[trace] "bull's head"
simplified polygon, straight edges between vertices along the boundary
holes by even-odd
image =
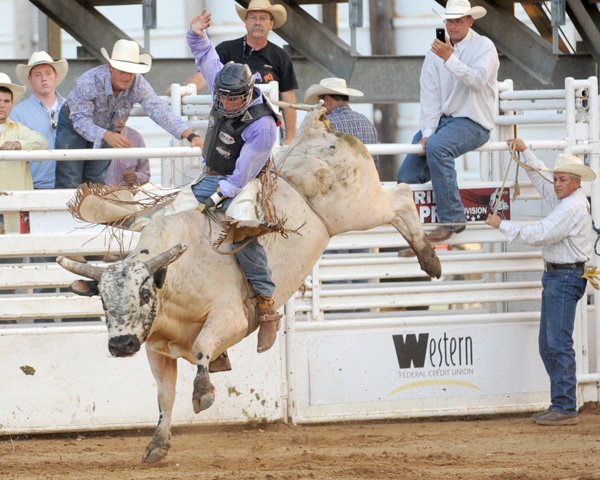
[[[87,296],[100,295],[105,313],[109,336],[108,348],[111,355],[119,357],[130,356],[137,352],[149,333],[157,311],[157,292],[164,284],[168,266],[182,255],[187,250],[187,245],[180,244],[146,261],[137,258],[140,252],[105,268],[60,257],[56,260],[62,267],[74,273],[90,279],[92,281],[76,280],[71,285],[71,290],[78,294]]]

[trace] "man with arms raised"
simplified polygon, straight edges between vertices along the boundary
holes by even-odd
[[[226,207],[248,182],[258,176],[267,163],[276,140],[278,117],[259,89],[254,87],[254,79],[247,65],[231,62],[223,65],[205,32],[211,22],[211,14],[203,10],[191,23],[187,37],[188,43],[195,58],[197,69],[202,73],[213,96],[213,107],[210,113],[203,154],[204,172],[193,186],[192,190],[199,202],[203,203],[202,211],[206,213],[210,209]],[[253,238],[247,246],[234,255],[257,296],[257,305],[259,325],[257,352],[263,352],[269,349],[275,341],[281,317],[273,308],[273,294],[275,289],[265,251],[257,238]]]

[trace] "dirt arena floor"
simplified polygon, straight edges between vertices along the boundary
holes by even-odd
[[[445,480],[449,479],[542,480],[600,480],[600,407],[595,404],[584,406],[578,426],[548,427],[537,426],[526,416],[483,417],[448,420],[397,421],[301,426],[295,427],[281,424],[211,427],[198,426],[175,429],[170,454],[160,463],[150,467],[140,464],[141,455],[150,437],[150,431],[139,431],[17,437],[0,437],[0,480],[150,480],[192,479],[197,480],[370,479]]]

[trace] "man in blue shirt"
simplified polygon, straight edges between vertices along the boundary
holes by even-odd
[[[373,144],[377,143],[377,131],[373,123],[364,115],[353,110],[349,105],[350,97],[361,97],[364,95],[361,91],[348,87],[345,80],[341,78],[330,77],[322,79],[318,84],[312,85],[305,91],[304,102],[308,104],[316,104],[319,100],[323,100],[324,106],[327,110],[327,118],[333,125],[336,130],[352,135],[357,138],[364,144]],[[372,157],[378,167],[378,156]]]
[[[33,52],[27,63],[17,65],[16,74],[21,83],[29,85],[32,91],[30,96],[15,106],[11,115],[12,119],[42,134],[47,138],[50,149],[54,149],[58,115],[59,111],[65,100],[56,90],[58,86],[64,79],[68,71],[68,62],[64,59],[54,61],[50,55],[44,51]],[[52,189],[55,185],[55,175],[56,161],[52,160],[29,163],[31,173],[35,189]]]

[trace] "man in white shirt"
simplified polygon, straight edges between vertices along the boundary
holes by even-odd
[[[499,60],[495,46],[491,40],[471,30],[474,20],[481,18],[488,12],[482,7],[471,7],[467,0],[448,0],[444,14],[447,33],[445,41],[434,39],[431,50],[426,53],[420,79],[420,131],[414,136],[412,144],[421,144],[424,153],[407,155],[399,169],[398,183],[424,183],[431,180],[436,201],[438,220],[442,225],[431,232],[427,237],[433,242],[440,242],[465,229],[466,217],[459,193],[455,165],[456,158],[478,147],[487,141],[494,122],[494,106]]]
[[[574,322],[577,303],[584,296],[587,280],[583,277],[585,264],[591,259],[593,252],[593,232],[589,202],[580,187],[582,181],[593,181],[596,177],[595,172],[574,155],[560,154],[555,161],[554,168],[550,170],[530,151],[521,139],[509,140],[518,152],[524,152],[523,161],[532,168],[526,171],[536,189],[553,210],[550,214],[538,222],[529,225],[503,220],[495,213],[488,216],[486,223],[504,233],[510,241],[541,247],[546,269],[541,280],[543,285],[539,339],[539,353],[550,378],[551,392],[551,403],[546,411],[534,414],[532,418],[538,425],[571,425],[577,423],[576,381],[576,364],[573,343]],[[543,176],[540,171],[553,171],[553,181]]]

